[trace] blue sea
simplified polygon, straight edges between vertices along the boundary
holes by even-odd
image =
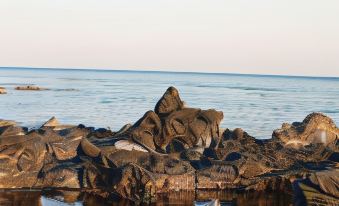
[[[123,71],[59,69],[25,68],[0,68],[0,86],[7,88],[7,94],[0,96],[0,119],[15,120],[24,126],[37,127],[53,116],[57,117],[64,124],[84,124],[88,126],[103,127],[117,130],[127,123],[135,123],[147,110],[153,110],[156,103],[169,86],[175,86],[179,91],[182,99],[188,106],[206,109],[213,108],[224,112],[223,128],[242,128],[257,139],[270,138],[273,130],[279,128],[283,122],[302,121],[306,115],[312,112],[322,112],[331,117],[338,125],[339,119],[339,78],[306,77],[260,75],[197,73],[138,71]],[[43,91],[18,91],[13,89],[17,86],[31,84],[50,89]]]

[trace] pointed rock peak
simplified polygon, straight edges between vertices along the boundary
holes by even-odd
[[[169,87],[161,98],[158,102],[155,107],[155,113],[156,113],[161,116],[166,116],[172,112],[175,111],[182,109],[184,106],[184,105],[183,101],[181,101],[178,90],[174,87]]]
[[[173,96],[179,96],[179,92],[178,91],[175,87],[172,86],[170,87],[166,90],[165,94],[168,93],[172,95]]]
[[[46,122],[41,126],[43,127],[53,127],[61,125],[60,124],[58,120],[53,116],[52,118],[51,118]]]

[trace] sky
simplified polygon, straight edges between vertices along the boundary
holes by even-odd
[[[319,76],[339,76],[339,0],[185,0],[31,0],[27,1],[17,0],[0,0],[0,66],[74,68],[181,71],[260,74],[273,74]]]

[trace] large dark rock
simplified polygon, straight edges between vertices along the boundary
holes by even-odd
[[[188,148],[196,146],[211,147],[209,146],[216,147],[220,141],[221,133],[218,126],[223,118],[223,113],[213,109],[207,110],[203,110],[195,108],[185,108],[181,100],[178,92],[174,87],[170,87],[156,105],[155,112],[149,111],[129,129],[129,131],[123,135],[127,136],[137,143],[147,147],[147,149],[156,150],[161,152],[165,152],[167,147],[174,139],[185,147]]]

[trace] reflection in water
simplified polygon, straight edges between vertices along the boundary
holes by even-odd
[[[233,206],[237,205],[238,206],[279,206],[292,205],[292,196],[288,194],[280,193],[272,193],[250,192],[246,192],[240,193],[228,191],[206,191],[200,190],[195,193],[191,192],[182,192],[166,194],[158,199],[160,199],[156,205],[175,205],[180,204],[189,205],[193,205],[195,201],[203,201],[217,199],[220,201],[221,205]]]
[[[40,199],[41,195],[41,192],[35,191],[28,191],[30,192],[24,191],[25,192],[17,191],[1,191],[0,194],[0,205],[3,206],[24,206],[28,205],[37,206],[41,206],[42,204]]]
[[[159,195],[156,203],[144,203],[144,205],[192,205],[205,202],[209,200],[218,200],[221,205],[230,206],[249,206],[253,205],[264,206],[279,206],[292,205],[292,195],[281,193],[265,193],[251,192],[239,193],[228,191],[197,191],[196,193],[192,192],[177,192]],[[105,206],[132,205],[133,203],[127,200],[111,198],[105,198],[92,194],[75,191],[0,191],[0,205],[9,206],[24,206],[28,205],[33,206],[57,206],[72,205],[96,206],[100,205]]]

